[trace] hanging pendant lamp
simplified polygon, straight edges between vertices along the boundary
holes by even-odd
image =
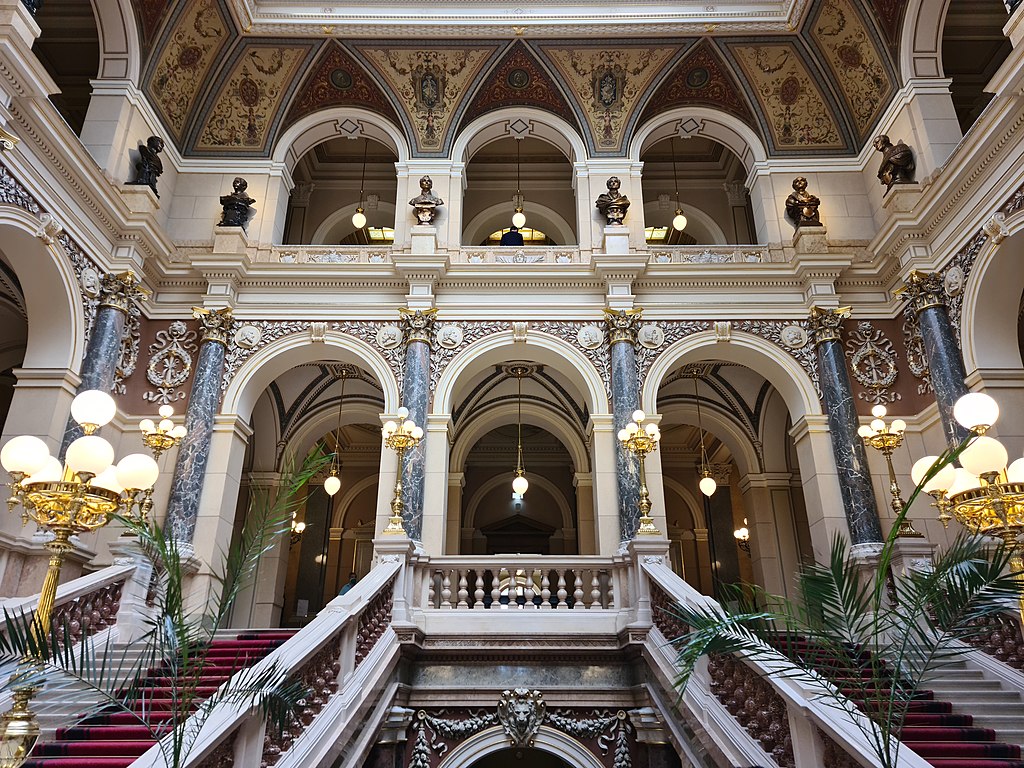
[[[693,379],[694,383],[694,390],[697,409],[698,423],[700,438],[701,470],[701,479],[698,484],[700,490],[705,496],[710,497],[714,494],[717,488],[717,483],[711,475],[706,450],[701,416],[700,403],[697,384],[697,376],[695,375]]]
[[[357,229],[361,229],[366,226],[367,222],[363,207],[366,161],[367,157],[368,139],[364,137],[364,150],[363,154],[358,207],[352,217],[352,223]]]
[[[526,221],[526,217],[523,211],[522,199],[523,200],[520,188],[520,162],[521,158],[520,153],[522,139],[516,138],[517,156],[517,161],[516,165],[517,171],[517,186],[515,200],[515,211],[512,217],[512,225],[518,229],[522,229],[525,225]]]
[[[341,394],[339,400],[338,425],[335,450],[331,466],[331,473],[324,483],[324,488],[327,494],[332,497],[340,491],[341,483],[338,475],[340,468],[340,461],[339,457],[341,445],[342,412],[346,381],[349,376],[349,370],[346,368],[342,368],[340,373],[341,379]]]
[[[514,498],[521,498],[528,489],[529,483],[526,477],[523,462],[521,409],[522,397],[522,378],[529,374],[530,369],[526,366],[513,366],[508,371],[517,378],[518,389],[517,402],[517,465],[512,485]]]
[[[687,219],[683,213],[679,197],[678,180],[678,174],[676,162],[675,141],[675,137],[670,138],[670,144],[672,156],[673,175],[675,190],[676,206],[675,215],[672,221],[673,228],[678,231],[683,231],[687,224]]]

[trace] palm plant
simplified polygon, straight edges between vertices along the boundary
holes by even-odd
[[[327,466],[331,458],[318,449],[308,455],[298,468],[286,461],[281,484],[272,498],[266,491],[255,491],[239,538],[223,553],[221,570],[213,576],[217,586],[200,611],[191,612],[186,608],[185,570],[179,545],[161,526],[131,518],[120,519],[153,564],[159,585],[153,617],[143,638],[119,651],[107,641],[101,648],[87,636],[76,644],[66,623],[48,628],[37,626],[32,614],[5,614],[6,631],[0,634],[0,662],[18,662],[18,670],[4,685],[8,688],[72,685],[90,691],[99,704],[82,719],[101,710],[131,713],[159,744],[167,768],[180,768],[188,756],[202,726],[217,705],[226,702],[260,709],[275,728],[285,726],[307,692],[299,682],[292,680],[275,664],[245,669],[207,698],[197,690],[208,662],[207,650],[219,631],[226,626],[233,605],[242,587],[250,580],[258,562],[290,529],[293,511],[302,502],[298,494],[311,478]],[[155,666],[169,682],[159,695],[172,701],[168,719],[153,724],[148,720],[147,685]]]
[[[805,566],[797,576],[797,600],[787,600],[746,584],[730,588],[737,607],[731,610],[711,601],[700,607],[676,605],[670,611],[688,627],[689,632],[671,641],[677,648],[679,671],[676,685],[683,691],[702,657],[713,654],[738,654],[753,660],[770,662],[772,676],[794,678],[808,686],[819,700],[835,708],[865,734],[883,768],[896,767],[901,745],[899,735],[912,701],[934,673],[969,649],[962,644],[987,631],[979,620],[1003,612],[1022,592],[1021,574],[1013,570],[1014,548],[1002,541],[962,533],[935,558],[930,570],[897,574],[892,567],[897,530],[924,485],[966,447],[968,441],[940,456],[900,511],[883,546],[877,569],[867,576],[842,536],[835,536],[827,563]]]

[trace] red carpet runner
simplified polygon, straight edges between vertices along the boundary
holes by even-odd
[[[156,743],[150,729],[141,724],[137,715],[123,711],[112,710],[88,716],[75,726],[56,729],[56,740],[38,743],[23,768],[126,768]],[[286,631],[241,632],[235,639],[213,641],[208,652],[206,664],[195,694],[196,705],[212,694],[234,673],[259,661],[294,634]],[[161,725],[169,721],[174,702],[170,697],[171,680],[163,673],[164,668],[153,668],[141,698],[133,709],[160,735],[170,727]]]
[[[912,701],[900,735],[903,744],[936,768],[1024,768],[1020,746],[996,741],[996,732],[991,729],[974,727],[971,714],[952,714],[952,702],[935,700],[933,691],[919,691]],[[781,643],[779,647],[781,652],[792,657],[799,656],[821,668],[827,668],[830,673],[842,672],[862,678],[871,676],[871,671],[863,669],[871,657],[865,652],[842,661],[799,638]],[[859,696],[864,694],[864,689],[860,686],[840,689],[866,712],[869,708]]]

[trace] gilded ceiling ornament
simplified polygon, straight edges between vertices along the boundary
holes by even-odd
[[[198,332],[189,329],[185,323],[179,320],[171,323],[167,330],[160,330],[155,335],[155,342],[149,346],[150,359],[146,368],[146,377],[148,382],[156,387],[156,391],[148,391],[143,394],[143,398],[146,402],[167,404],[184,399],[185,393],[178,390],[187,380],[192,370],[193,356],[197,351]]]
[[[901,399],[901,394],[888,390],[895,382],[898,376],[897,355],[890,339],[868,321],[860,321],[846,343],[847,352],[850,356],[850,366],[854,379],[866,389],[857,396],[872,404],[887,404]]]

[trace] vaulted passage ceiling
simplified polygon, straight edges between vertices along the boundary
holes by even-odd
[[[898,86],[893,57],[903,3],[890,0],[727,0],[702,13],[659,2],[620,3],[523,2],[523,26],[493,27],[494,38],[482,37],[479,29],[488,30],[494,5],[476,0],[450,0],[440,3],[368,3],[356,14],[299,0],[143,0],[133,3],[149,56],[142,82],[176,146],[188,156],[267,157],[284,129],[310,113],[335,105],[369,109],[401,125],[416,156],[446,155],[460,126],[492,109],[512,106],[535,107],[558,115],[579,130],[594,155],[623,156],[638,124],[683,104],[710,107],[731,114],[754,129],[771,155],[852,154],[864,144]],[[610,37],[601,12],[635,36]],[[539,23],[546,13],[563,19],[555,26]],[[421,30],[438,27],[438,37],[423,38]],[[406,24],[418,11],[424,27]],[[387,40],[365,34],[390,29]]]

